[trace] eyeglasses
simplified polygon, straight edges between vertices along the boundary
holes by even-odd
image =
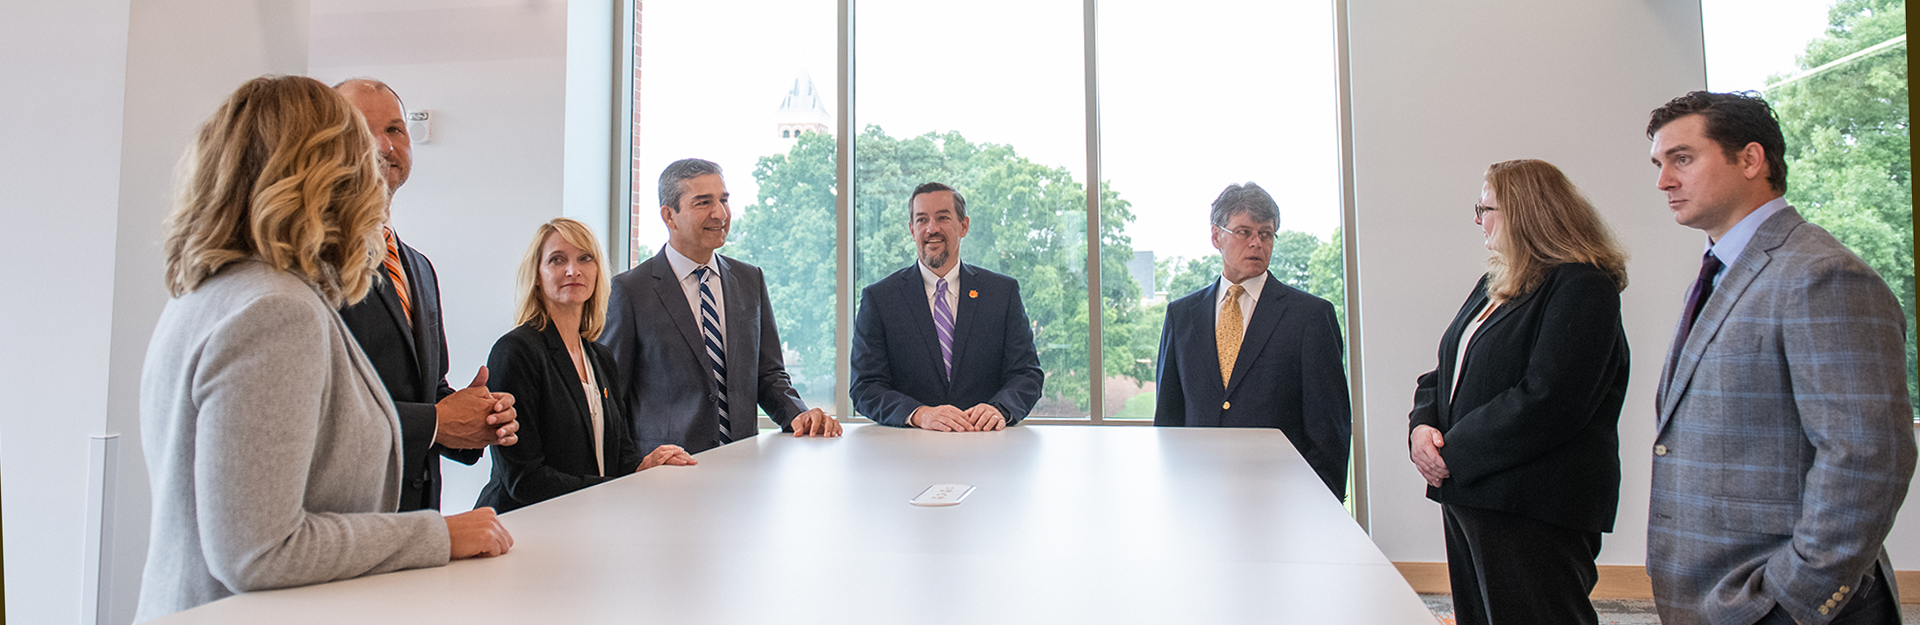
[[[1486,212],[1494,211],[1498,211],[1499,207],[1494,207],[1476,204],[1473,208],[1476,220],[1482,218]]]
[[[1256,231],[1244,228],[1230,230],[1217,224],[1212,227],[1228,234],[1239,241],[1245,241],[1257,238],[1258,241],[1264,244],[1268,244],[1272,243],[1277,235],[1276,231],[1268,230],[1262,230]]]

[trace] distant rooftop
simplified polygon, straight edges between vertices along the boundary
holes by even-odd
[[[816,87],[808,72],[802,71],[795,79],[793,85],[783,100],[780,107],[780,114],[798,114],[826,116],[830,116]]]

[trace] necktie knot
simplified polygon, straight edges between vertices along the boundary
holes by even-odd
[[[1228,297],[1236,299],[1245,294],[1245,290],[1244,287],[1238,284],[1232,284],[1228,290]]]
[[[1700,276],[1701,278],[1710,280],[1715,277],[1720,270],[1726,266],[1709,250],[1703,257],[1703,261]]]

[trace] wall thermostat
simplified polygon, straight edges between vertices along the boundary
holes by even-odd
[[[412,143],[421,144],[430,143],[432,136],[431,122],[432,116],[432,110],[415,110],[407,112],[407,131]]]

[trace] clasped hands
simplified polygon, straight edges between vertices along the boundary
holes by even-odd
[[[437,426],[434,442],[449,448],[462,449],[475,449],[493,445],[510,446],[517,443],[517,413],[513,407],[515,400],[510,393],[489,391],[485,384],[489,375],[485,366],[481,366],[470,385],[435,403]]]
[[[963,411],[952,405],[930,406],[923,406],[915,410],[908,419],[908,425],[918,428],[936,431],[958,432],[971,431],[994,431],[1003,430],[1006,426],[1006,419],[996,407],[983,403]]]
[[[1439,451],[1445,444],[1443,435],[1437,429],[1427,425],[1420,425],[1413,429],[1409,437],[1411,459],[1428,485],[1437,488],[1441,486],[1442,481],[1451,476]]]

